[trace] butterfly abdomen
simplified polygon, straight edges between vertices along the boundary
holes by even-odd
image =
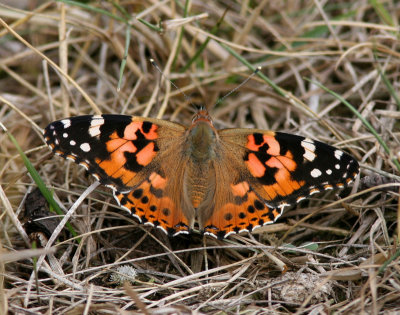
[[[215,171],[213,167],[212,163],[201,163],[199,164],[192,161],[188,163],[185,172],[184,191],[187,195],[187,197],[191,202],[194,209],[198,208],[204,201],[209,199],[210,195],[213,195],[215,188]]]

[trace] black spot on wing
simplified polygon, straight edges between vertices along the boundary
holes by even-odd
[[[105,122],[100,128],[101,133],[100,137],[101,141],[108,141],[110,137],[110,135],[114,133],[115,132],[117,133],[118,137],[123,138],[124,136],[125,128],[132,122],[132,118],[131,116],[123,115],[102,115],[102,118],[103,116]]]
[[[143,132],[147,134],[150,131],[153,124],[151,122],[145,121],[144,120],[142,127]]]
[[[124,155],[126,159],[126,163],[124,165],[125,168],[130,171],[137,173],[143,169],[145,167],[137,162],[136,155],[136,153],[126,152],[124,152]]]
[[[133,197],[137,199],[141,198],[143,194],[143,189],[139,189],[141,188],[134,190],[132,194]]]
[[[256,201],[255,199],[254,206],[257,210],[263,210],[265,207],[265,205],[257,199]]]
[[[150,186],[150,191],[154,196],[158,198],[162,198],[163,196],[163,190],[154,188],[153,186]]]
[[[255,209],[253,205],[249,205],[247,209],[248,212],[250,213],[254,213],[255,211]]]
[[[254,154],[261,163],[265,166],[265,164],[272,156],[266,152],[269,148],[268,144],[264,144],[260,149],[259,151],[247,151],[244,156],[244,161],[248,161],[249,160],[249,156],[250,154]],[[257,180],[263,185],[271,185],[275,183],[276,183],[275,176],[279,169],[277,168],[266,167],[265,172],[265,173],[262,177],[258,177]]]
[[[257,145],[261,145],[264,141],[263,134],[261,133],[254,133],[253,135],[255,144]]]
[[[280,148],[280,155],[285,156],[289,150],[291,154],[293,157],[294,162],[295,161],[297,165],[299,165],[303,164],[304,159],[303,154],[304,156],[305,150],[304,148],[301,144],[302,142],[305,138],[301,136],[290,134],[276,132],[275,135],[276,140],[279,142]]]

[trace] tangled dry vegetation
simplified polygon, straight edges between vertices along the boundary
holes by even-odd
[[[69,222],[77,238],[65,226],[48,249],[41,248],[59,222],[57,215],[46,223],[28,222],[32,212],[39,216],[48,213],[47,203],[35,191],[36,186],[14,144],[5,132],[0,131],[0,234],[0,314],[23,314],[164,314],[303,313],[324,314],[400,312],[399,239],[399,99],[400,77],[399,30],[400,2],[396,1],[209,1],[175,1],[97,1],[77,3],[27,0],[23,1],[2,1],[0,8],[0,121],[14,137],[65,213],[75,207]],[[361,163],[361,174],[350,189],[317,195],[287,211],[276,223],[259,229],[252,235],[234,235],[222,241],[196,234],[168,237],[158,230],[141,225],[116,205],[109,189],[99,186],[90,195],[87,189],[93,181],[83,168],[53,156],[44,144],[40,131],[51,121],[78,114],[117,113],[158,117],[190,125],[193,107],[168,81],[160,80],[159,72],[148,62],[153,57],[165,74],[190,97],[192,103],[206,105],[218,128],[242,127],[278,130],[304,135],[339,147],[350,153]],[[262,66],[262,73],[281,89],[282,94],[272,88],[263,77],[256,76],[220,104],[216,101],[244,80],[256,66]],[[338,98],[322,89],[316,82],[335,92],[354,107],[354,112]],[[125,69],[119,77],[128,33],[130,40]]]

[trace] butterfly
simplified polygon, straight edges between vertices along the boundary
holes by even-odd
[[[285,207],[296,203],[320,191],[345,187],[353,181],[359,172],[359,165],[352,156],[330,145],[297,135],[254,129],[216,129],[210,116],[206,109],[202,108],[195,114],[189,127],[174,122],[144,117],[120,115],[89,115],[72,117],[50,123],[44,130],[45,141],[54,153],[83,166],[101,183],[113,189],[114,196],[120,206],[128,211],[142,223],[160,228],[169,235],[188,233],[196,227],[204,233],[221,239],[233,233],[252,231],[258,227],[272,223],[281,215]]]

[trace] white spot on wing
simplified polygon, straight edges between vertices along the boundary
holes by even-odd
[[[340,165],[338,164],[336,164],[335,167],[336,169],[340,169]]]
[[[335,154],[336,159],[340,160],[343,154],[343,151],[339,150],[335,150],[334,154]]]
[[[70,143],[71,146],[75,146],[76,144],[77,143],[73,140],[71,140]]]
[[[65,129],[70,127],[71,125],[71,120],[69,119],[65,119],[61,120],[62,125],[63,123],[64,129]]]
[[[173,236],[176,236],[180,234],[188,234],[190,233],[186,230],[182,230],[180,231],[179,231],[173,234]]]
[[[89,152],[91,148],[90,147],[89,143],[83,143],[80,145],[80,149],[85,152]]]
[[[111,184],[106,184],[108,185],[104,185],[109,188],[110,188],[114,191],[116,191],[116,187],[115,186]]]
[[[87,170],[88,170],[88,166],[85,162],[82,162],[78,164],[82,166]]]
[[[277,207],[280,208],[282,212],[283,212],[283,211],[286,206],[290,206],[288,205],[290,204],[284,203],[281,204]]]
[[[88,131],[91,137],[95,137],[100,135],[100,128],[104,123],[104,118],[100,115],[96,115],[92,117],[91,123],[89,129],[89,131]]]
[[[304,155],[303,153],[303,157],[307,160],[311,162],[315,159],[316,156],[314,152],[308,151],[306,148]]]
[[[303,155],[304,158],[311,162],[315,159],[316,155],[315,154],[315,146],[314,141],[308,138],[305,138],[301,143],[302,147],[305,149],[305,153]]]
[[[306,197],[302,196],[301,196],[297,198],[296,202],[298,203],[306,199]]]
[[[309,194],[310,196],[314,194],[318,193],[321,191],[318,189],[315,189],[311,190]]]
[[[63,133],[63,138],[67,138],[68,137],[68,133]]]
[[[315,178],[319,177],[319,175],[320,177],[322,173],[321,172],[319,169],[314,168],[311,172],[311,176]]]
[[[214,237],[216,240],[217,238],[218,237],[214,234],[210,232],[204,232],[205,235],[208,235]]]
[[[161,229],[164,233],[168,235],[168,234],[167,230],[163,227],[159,225],[158,224],[157,228]],[[151,223],[149,225],[153,226],[154,228],[154,224],[150,222],[147,222],[143,224],[146,225],[147,223]]]
[[[326,174],[331,175],[332,174],[332,170],[331,169],[327,169],[326,172]]]
[[[236,232],[232,231],[229,232],[224,235],[224,238],[226,238],[231,235],[234,234],[236,234]]]

